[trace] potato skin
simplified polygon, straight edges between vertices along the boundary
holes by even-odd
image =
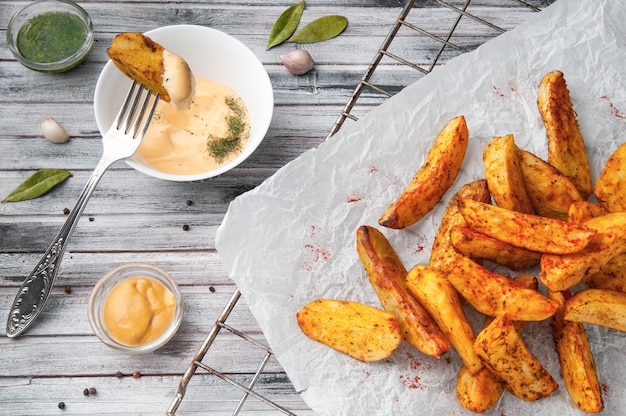
[[[526,401],[535,401],[548,396],[558,388],[558,384],[549,373],[532,354],[525,345],[508,314],[499,316],[480,332],[476,338],[474,345],[476,352],[483,361],[486,367],[500,380],[511,393]]]
[[[433,209],[453,183],[457,176],[463,162],[468,143],[469,135],[464,116],[458,116],[448,122],[439,133],[429,151],[424,162],[415,174],[408,186],[403,190],[401,194],[387,209],[380,218],[378,223],[383,226],[395,229],[402,229],[415,223]]]
[[[586,220],[608,214],[609,212],[601,206],[588,201],[576,201],[572,202],[568,208],[567,215],[567,221],[578,224],[583,224]]]
[[[535,210],[527,193],[522,173],[518,148],[515,143],[513,134],[503,136],[498,136],[493,138],[485,147],[483,153],[483,159],[485,174],[489,189],[496,206],[523,213],[534,214]]]
[[[463,297],[477,310],[486,315],[495,317],[506,313],[512,320],[531,321],[539,321],[548,318],[553,315],[560,306],[558,302],[550,300],[535,290],[530,289],[525,285],[491,271],[469,259],[464,257],[458,260],[455,266],[447,276],[449,280],[459,293]]]
[[[589,276],[598,272],[614,258],[626,252],[626,212],[616,212],[586,220],[583,224],[587,228],[595,230],[597,234],[585,248],[579,252],[564,255],[544,254],[540,260],[541,270],[539,276],[541,281],[550,289],[554,291],[561,291],[566,290],[583,281]]]
[[[596,233],[594,229],[553,219],[527,214],[520,213],[468,199],[464,199],[459,202],[459,210],[467,221],[469,226],[482,233],[520,247],[537,252],[562,254],[578,252],[587,246]]]
[[[429,264],[445,273],[449,272],[454,263],[462,254],[456,251],[452,244],[450,236],[450,232],[453,227],[467,225],[467,222],[458,209],[459,201],[462,199],[467,198],[490,204],[491,199],[486,180],[482,179],[468,183],[461,187],[449,202],[442,216],[439,227],[432,246]]]
[[[622,143],[617,149],[608,159],[594,187],[594,194],[600,205],[611,212],[626,211],[626,143]]]
[[[478,373],[473,374],[463,365],[459,370],[457,377],[457,385],[456,387],[457,397],[461,406],[476,413],[481,413],[491,408],[498,401],[505,389],[503,383],[495,377],[491,371],[487,367],[483,367]],[[534,275],[528,274],[519,274],[512,279],[524,287],[534,290],[538,290],[538,280]],[[520,335],[526,326],[526,321],[514,321],[513,325]],[[483,330],[495,319],[486,315],[483,325]]]
[[[548,163],[531,153],[522,149],[518,149],[520,161],[521,171],[527,195],[535,211],[538,215],[550,218],[558,219],[566,221],[568,218],[568,209],[573,202],[582,201],[585,199],[572,181]]]
[[[360,226],[357,231],[357,252],[363,264],[368,277],[380,300],[385,310],[395,316],[404,338],[409,344],[428,355],[438,358],[450,349],[450,343],[427,311],[408,290],[406,283],[407,271],[397,254],[387,239],[378,229],[368,226]]]
[[[384,311],[361,303],[329,299],[319,299],[306,305],[297,312],[296,316],[298,324],[303,332],[310,338],[362,362],[369,362],[378,361],[388,358],[398,347],[402,340],[402,335],[394,316]]]
[[[495,405],[505,390],[503,383],[500,382],[487,367],[483,366],[477,374],[472,374],[466,366],[462,366],[457,374],[457,383],[456,392],[458,401],[461,406],[475,413],[481,413],[487,411]]]
[[[487,260],[507,267],[513,270],[522,270],[538,265],[541,257],[541,253],[531,251],[482,234],[469,227],[455,226],[450,230],[450,239],[452,244],[456,251],[472,259]]]
[[[107,50],[108,55],[117,68],[127,76],[143,85],[153,92],[160,94],[160,98],[167,102],[172,101],[166,89],[163,85],[163,76],[164,71],[163,56],[164,49],[162,46],[143,34],[135,32],[126,32],[116,35]]]
[[[548,163],[573,181],[585,200],[591,193],[591,177],[584,140],[580,131],[571,99],[563,73],[559,70],[546,73],[539,84],[537,101],[539,110],[546,130],[548,150]]]
[[[585,412],[594,413],[602,411],[604,407],[601,388],[598,379],[597,370],[585,329],[582,323],[569,321],[564,318],[564,307],[561,307],[550,319],[556,349],[565,386],[572,400],[577,407]],[[572,296],[568,291],[560,292],[548,291],[548,297],[564,304]]]
[[[576,293],[576,294],[566,301],[564,308],[564,319],[571,321],[597,325],[614,329],[624,332],[626,332],[626,293],[616,291],[599,289],[585,289]]]
[[[435,320],[442,331],[454,347],[465,365],[473,375],[484,366],[473,350],[474,334],[463,309],[461,301],[455,289],[442,272],[430,266],[424,265],[416,265],[410,271],[407,277],[407,286],[409,290],[426,309]]]
[[[591,288],[613,290],[626,293],[626,254],[622,254],[614,258],[604,265],[600,267],[600,272],[592,273],[584,282]]]

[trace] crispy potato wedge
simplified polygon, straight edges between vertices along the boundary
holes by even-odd
[[[563,73],[559,71],[553,71],[546,74],[541,81],[538,90],[538,107],[546,130],[548,149],[548,162],[571,180],[576,186],[585,200],[591,193],[591,177],[584,140],[579,128],[570,95]]]
[[[584,325],[578,322],[567,321],[564,317],[564,305],[550,319],[555,345],[565,385],[571,399],[578,408],[586,412],[595,413],[602,411],[604,407],[601,388],[599,382],[595,363]],[[563,304],[572,296],[568,291],[560,292],[548,291],[548,297]]]
[[[535,252],[562,254],[578,252],[587,246],[596,233],[594,229],[540,216],[520,213],[469,199],[462,199],[459,203],[459,210],[467,221],[469,226],[482,233],[509,243],[518,247],[522,247]]]
[[[457,292],[442,272],[432,266],[422,265],[416,265],[409,272],[407,279],[407,286],[409,290],[426,309],[435,320],[440,328],[456,350],[464,364],[472,374],[475,374],[484,366],[472,348],[475,337],[472,328],[467,319]]]
[[[576,201],[572,202],[568,208],[567,221],[578,224],[583,224],[586,220],[608,214],[609,212],[601,206],[587,201]]]
[[[538,265],[541,257],[541,253],[531,251],[488,236],[468,227],[454,226],[450,232],[450,240],[456,251],[464,255],[473,259],[486,260],[505,266],[513,270],[523,270]]]
[[[488,368],[484,367],[476,374],[472,374],[464,364],[459,370],[457,377],[457,381],[456,392],[459,404],[463,407],[476,413],[481,413],[491,408],[498,401],[505,389],[503,383],[498,380]],[[530,289],[537,290],[538,286],[538,281],[535,276],[528,274],[519,274],[513,279],[517,282]],[[514,321],[514,325],[517,331],[521,334],[526,324],[526,321]],[[486,316],[483,325],[483,330],[493,321],[492,317]]]
[[[118,69],[131,79],[135,80],[153,92],[158,92],[164,101],[170,102],[170,96],[164,85],[163,75],[164,71],[163,54],[165,50],[162,46],[143,34],[135,32],[127,32],[116,35],[107,50],[107,52],[112,61]]]
[[[407,342],[426,354],[438,358],[450,349],[450,343],[431,316],[409,291],[406,285],[406,278],[408,273],[397,254],[385,236],[378,229],[368,226],[361,226],[357,231],[357,251],[370,281],[378,296],[385,310],[395,316],[404,338]]]
[[[389,357],[398,347],[402,341],[402,335],[395,317],[389,313],[362,303],[329,299],[319,299],[308,304],[299,310],[296,315],[298,324],[303,332],[310,338],[362,362],[370,362],[382,360]]]
[[[611,212],[626,211],[626,143],[622,143],[617,149],[608,159],[594,187],[594,194],[600,205]]]
[[[624,332],[626,332],[626,293],[615,291],[599,289],[585,289],[578,292],[566,301],[564,308],[564,319],[571,321],[597,325],[614,329]]]
[[[485,147],[483,153],[483,157],[485,176],[488,186],[490,192],[496,205],[500,207],[519,212],[531,214],[535,213],[534,207],[527,193],[522,173],[518,151],[513,134],[503,136],[498,136],[493,138]]]
[[[457,375],[457,381],[456,394],[460,405],[465,408],[475,413],[482,413],[492,408],[500,398],[505,389],[504,384],[499,381],[487,367],[483,366],[477,374],[472,374],[466,366],[462,366]]]
[[[538,215],[550,218],[559,219],[564,221],[568,220],[568,209],[573,202],[586,200],[578,189],[569,178],[562,174],[555,168],[545,161],[531,153],[522,149],[518,149],[522,176],[524,182],[527,195],[535,211]]]
[[[590,288],[621,291],[626,293],[626,254],[622,254],[612,259],[605,265],[601,267],[599,272],[591,274],[587,280],[585,281]]]
[[[538,292],[528,288],[522,284],[491,271],[468,258],[464,257],[457,261],[455,266],[447,276],[449,280],[459,293],[463,297],[477,310],[486,315],[495,317],[506,313],[512,320],[533,321],[538,321],[549,318],[559,309],[560,304],[547,298]]]
[[[594,230],[598,233],[585,248],[579,252],[565,255],[544,254],[540,262],[541,270],[539,275],[540,279],[550,290],[557,291],[566,290],[583,281],[589,276],[598,272],[614,258],[626,252],[626,212],[616,212],[589,219],[582,224],[586,227]]]
[[[524,343],[509,316],[505,314],[497,317],[484,329],[477,335],[474,345],[475,350],[484,363],[512,394],[526,401],[535,401],[548,396],[557,389],[558,385],[551,375],[533,355]]]
[[[391,204],[378,221],[380,225],[390,228],[401,229],[409,226],[415,223],[433,209],[454,182],[462,165],[467,147],[469,136],[464,116],[458,116],[447,123],[438,135],[428,153],[424,162],[408,185],[397,199]]]
[[[458,257],[462,257],[455,249],[452,245],[450,237],[450,230],[455,226],[467,225],[466,221],[460,213],[458,209],[458,203],[462,198],[467,198],[490,204],[491,198],[485,179],[471,182],[461,187],[457,193],[450,200],[442,216],[440,224],[432,246],[429,262],[430,265],[437,268],[447,274]]]

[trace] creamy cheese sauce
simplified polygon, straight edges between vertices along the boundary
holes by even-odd
[[[172,106],[178,110],[182,110],[188,108],[194,96],[195,83],[195,79],[186,61],[177,55],[165,49],[163,52],[163,59],[164,71],[162,76],[163,80],[163,85],[170,97]]]
[[[169,327],[173,319],[176,308],[176,300],[174,294],[159,281],[149,277],[138,277],[124,279],[114,286],[104,302],[103,317],[105,325],[111,336],[121,343],[127,345],[141,345],[149,343],[160,337]]]
[[[194,97],[188,108],[180,110],[161,100],[158,104],[151,123],[138,150],[139,155],[148,163],[161,172],[174,174],[189,175],[203,173],[214,169],[236,157],[245,144],[249,135],[249,118],[244,106],[239,97],[226,85],[197,77]],[[222,158],[211,156],[210,145],[212,141],[233,136],[233,119],[241,118],[243,129],[240,134],[238,147]],[[233,99],[243,111],[242,115],[234,114],[232,108]]]

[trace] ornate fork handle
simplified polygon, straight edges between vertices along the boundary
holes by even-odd
[[[109,158],[103,157],[94,170],[64,224],[30,275],[26,278],[18,292],[9,313],[6,331],[8,337],[14,337],[20,334],[30,326],[41,312],[47,300],[56,277],[68,242],[88,201],[101,177],[111,164],[116,161]]]

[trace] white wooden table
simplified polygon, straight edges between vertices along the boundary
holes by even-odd
[[[100,156],[101,143],[92,108],[95,83],[107,59],[105,50],[115,34],[125,31],[144,31],[168,24],[194,24],[212,27],[238,38],[256,53],[270,74],[275,93],[274,117],[265,141],[246,163],[220,177],[196,183],[168,183],[142,175],[120,162],[104,175],[85,211],[72,238],[48,305],[33,327],[15,340],[0,336],[0,414],[15,415],[134,415],[164,415],[175,395],[183,373],[236,288],[223,269],[214,247],[214,235],[231,200],[261,183],[283,165],[324,140],[391,29],[405,2],[398,0],[309,0],[303,18],[303,24],[325,14],[341,14],[349,18],[348,30],[332,41],[301,46],[310,51],[317,63],[315,70],[306,76],[293,76],[281,65],[279,56],[297,46],[285,45],[266,51],[267,36],[275,19],[296,0],[254,1],[79,1],[94,20],[95,45],[84,63],[68,73],[52,75],[29,71],[13,59],[6,45],[5,34],[9,18],[25,1],[3,0],[0,10],[0,194],[2,198],[38,168],[61,168],[70,170],[74,176],[48,194],[32,201],[0,204],[0,321],[4,327],[10,306],[20,284],[33,267],[65,219],[64,208],[71,208]],[[87,318],[87,300],[96,281],[111,268],[127,262],[149,262],[164,268],[180,283],[185,303],[184,323],[175,338],[161,350],[144,356],[126,356],[105,346],[93,334]],[[243,393],[207,372],[193,376],[177,414],[232,414]],[[257,350],[228,332],[214,341],[204,362],[245,384],[251,379],[262,357]],[[257,392],[298,414],[312,414],[294,390],[279,364],[271,359],[257,385]],[[533,15],[533,11],[514,0],[475,0],[467,10],[507,31]],[[427,36],[400,29],[391,48],[427,70],[441,46]],[[431,0],[418,0],[409,20],[439,36],[446,36],[458,15]],[[421,72],[385,58],[378,65],[373,79],[392,94],[422,76]],[[501,32],[465,16],[452,41],[468,51]],[[244,302],[239,300],[227,323],[262,342],[263,338]],[[46,142],[39,130],[42,118],[55,117],[72,136],[67,144],[57,145]],[[354,114],[364,114],[386,98],[370,89],[362,93]],[[255,399],[248,399],[241,414],[277,414],[276,410]],[[463,51],[445,48],[439,64]],[[544,7],[544,0],[530,0],[531,5]],[[84,389],[95,388],[96,394],[84,395]],[[465,2],[451,1],[461,9]]]

